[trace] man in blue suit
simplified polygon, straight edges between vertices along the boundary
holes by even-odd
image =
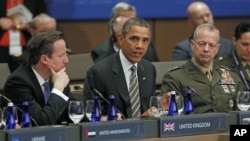
[[[208,6],[208,5],[202,2],[194,2],[190,4],[187,9],[188,19],[188,24],[194,29],[199,25],[207,23],[212,24],[214,24],[213,16],[211,11]],[[191,58],[192,56],[192,52],[190,42],[191,38],[192,40],[192,35],[191,37],[177,43],[174,47],[172,54],[172,60],[186,60]],[[216,58],[223,55],[227,54],[231,54],[234,48],[232,42],[229,40],[224,38],[220,38],[220,42],[221,46],[218,52],[215,57]]]

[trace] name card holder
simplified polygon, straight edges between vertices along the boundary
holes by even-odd
[[[2,131],[6,133],[6,141],[66,141],[65,138],[65,127],[63,126],[42,126],[38,127],[26,128],[20,129],[4,130]]]
[[[192,135],[197,134],[212,133],[221,132],[225,132],[227,129],[227,118],[226,114],[222,113],[211,113],[207,114],[199,114],[187,115],[183,115],[171,117],[161,117],[160,122],[160,137],[177,136]]]
[[[82,139],[82,141],[97,141],[110,140],[108,141],[115,140],[119,140],[138,139],[143,138],[145,137],[144,132],[144,121],[142,120],[137,120],[139,119],[135,120],[128,120],[116,121],[112,121],[93,123],[85,123],[81,124],[82,126],[82,130],[81,132],[83,136]]]
[[[0,135],[0,141],[6,141],[6,133],[1,132]],[[1,130],[2,130],[2,129],[1,128]]]
[[[234,112],[230,112],[238,115],[238,124],[243,125],[250,125],[250,111],[232,111]]]

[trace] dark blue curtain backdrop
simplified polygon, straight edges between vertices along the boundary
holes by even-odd
[[[49,8],[49,13],[53,16],[58,20],[89,20],[108,19],[110,15],[112,7],[118,2],[122,0],[46,0]],[[159,18],[186,18],[186,9],[189,4],[195,0],[124,0],[124,2],[128,2],[136,7],[139,17],[152,19]],[[202,0],[208,4],[211,9],[213,13],[214,17],[243,17],[250,16],[250,0]]]

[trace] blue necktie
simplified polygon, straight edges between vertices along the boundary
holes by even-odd
[[[49,99],[50,91],[49,83],[46,81],[46,83],[45,81],[43,85],[44,87],[44,93],[45,103],[47,103],[48,97]]]

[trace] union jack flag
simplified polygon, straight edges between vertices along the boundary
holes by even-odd
[[[175,131],[175,124],[173,123],[164,123],[164,132],[169,131]]]

